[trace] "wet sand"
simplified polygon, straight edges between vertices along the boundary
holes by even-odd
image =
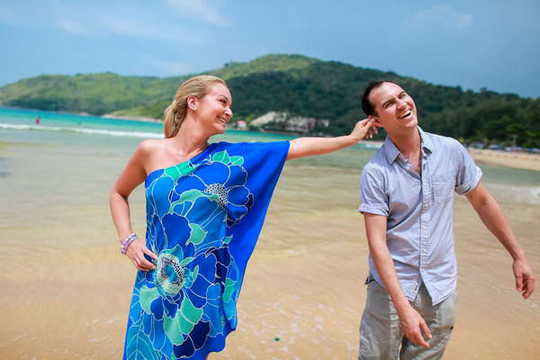
[[[2,264],[0,305],[4,316],[0,334],[0,359],[121,359],[123,339],[134,273],[132,266],[119,252],[106,205],[108,189],[124,163],[128,153],[111,149],[100,150],[95,154],[52,146],[34,147],[8,146],[0,149],[0,157],[9,159],[0,195],[8,203],[0,209],[0,230],[3,247],[0,258]],[[248,267],[239,304],[239,329],[229,336],[226,351],[211,355],[210,359],[353,359],[357,357],[358,327],[365,296],[363,281],[367,272],[367,246],[361,214],[354,212],[358,205],[358,170],[316,166],[294,161],[288,164],[278,186],[261,238]],[[460,266],[458,320],[445,359],[537,359],[540,352],[540,298],[537,294],[525,302],[514,291],[510,257],[485,228],[464,199],[457,197],[456,201],[455,224],[456,247]],[[499,186],[492,187],[536,271],[540,271],[540,239],[535,225],[539,220],[540,200],[525,201],[510,190]],[[132,214],[136,231],[144,234],[144,202],[140,188],[132,197]]]

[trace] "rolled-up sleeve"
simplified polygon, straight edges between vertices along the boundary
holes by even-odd
[[[469,153],[461,144],[456,142],[457,151],[458,155],[458,167],[455,190],[457,193],[461,195],[465,194],[476,187],[479,183],[482,176],[482,170],[477,166]]]
[[[361,202],[358,211],[364,213],[369,213],[379,215],[388,216],[389,212],[388,197],[384,189],[384,175],[374,167],[365,167],[362,173],[360,188],[360,196]]]

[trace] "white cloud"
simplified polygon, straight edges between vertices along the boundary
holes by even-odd
[[[43,4],[39,6],[29,2],[13,3],[0,5],[0,23],[25,27],[55,28],[73,34],[85,37],[99,37],[113,35],[147,39],[175,40],[182,44],[200,44],[203,40],[203,35],[192,31],[189,26],[168,15],[166,6],[161,5],[161,9],[151,9],[144,4],[133,4],[122,1],[108,3],[106,4],[100,1],[91,6],[82,2],[65,2],[54,0],[47,1],[43,0]],[[161,11],[163,15],[155,16]]]
[[[195,18],[199,20],[213,25],[222,26],[229,26],[231,23],[229,19],[222,15],[219,11],[223,5],[223,1],[219,0],[210,1],[206,0],[167,0],[168,5],[177,11],[178,15],[185,18]]]
[[[56,6],[52,9],[52,13],[50,17],[53,26],[70,33],[88,37],[114,35],[142,38],[157,39],[173,39],[184,30],[178,24],[168,24],[165,22],[157,22],[141,9],[126,8],[122,6],[111,6],[105,11],[101,8],[83,10],[75,4],[66,5]]]
[[[85,25],[79,22],[72,19],[64,18],[59,18],[53,23],[60,29],[73,34],[87,36],[92,36],[92,30],[85,27]]]
[[[430,27],[443,27],[453,29],[464,29],[470,27],[473,23],[473,16],[469,14],[462,14],[452,7],[448,5],[437,5],[428,9],[421,10],[415,14],[412,20],[415,25],[426,26],[426,30]]]

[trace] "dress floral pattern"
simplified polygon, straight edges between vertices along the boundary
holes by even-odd
[[[237,322],[236,306],[246,265],[260,232],[273,190],[279,177],[288,149],[288,142],[231,144],[223,142],[210,145],[205,151],[189,161],[150,173],[145,182],[147,206],[147,229],[146,240],[148,248],[158,255],[155,271],[139,271],[136,278],[129,315],[123,359],[205,359],[209,352],[222,350],[228,333],[236,328]]]

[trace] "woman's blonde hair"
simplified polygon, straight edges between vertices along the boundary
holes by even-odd
[[[181,84],[177,91],[174,99],[170,105],[164,110],[164,132],[165,138],[170,138],[176,136],[187,113],[187,98],[190,96],[194,96],[198,98],[202,98],[208,93],[210,86],[216,83],[219,83],[227,86],[224,80],[218,77],[209,75],[200,75],[191,78]]]

